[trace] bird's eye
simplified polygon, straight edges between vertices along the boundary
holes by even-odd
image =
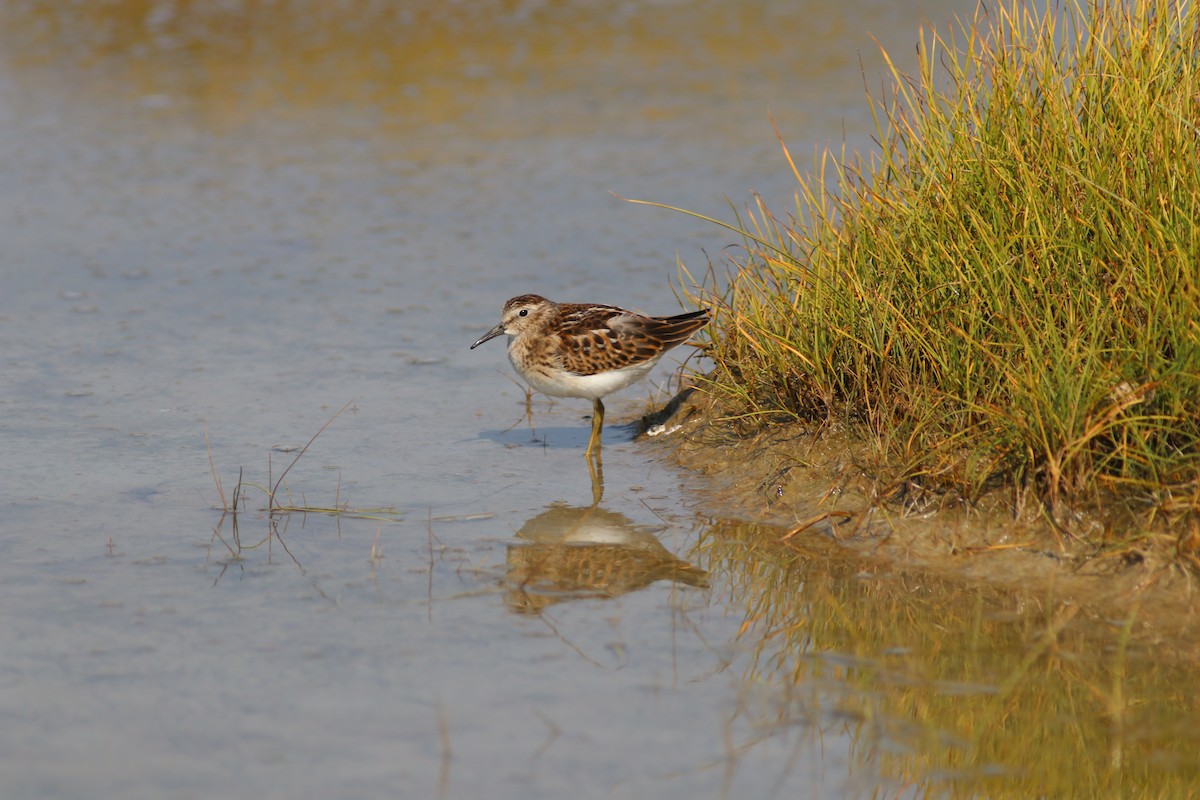
[[[518,312],[520,317],[524,317],[528,316],[529,310],[527,309],[522,309]]]

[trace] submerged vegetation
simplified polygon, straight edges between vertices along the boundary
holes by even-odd
[[[1099,500],[1134,513],[1141,531],[1165,522],[1183,556],[1194,561],[1200,514],[1200,12],[1195,4],[1165,0],[1071,0],[1044,14],[1016,0],[1004,0],[948,34],[921,32],[918,75],[904,75],[892,62],[890,91],[871,100],[880,148],[872,157],[820,155],[807,176],[787,157],[798,183],[796,210],[780,217],[760,201],[733,225],[747,244],[726,282],[715,274],[696,300],[716,308],[708,353],[716,364],[706,386],[732,417],[752,423],[790,417],[808,424],[847,423],[878,447],[883,495],[899,500],[916,491],[971,502],[1002,488],[1015,507],[1037,509],[1059,529],[1070,528],[1071,513]]]

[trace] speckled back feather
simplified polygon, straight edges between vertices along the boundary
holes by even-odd
[[[709,321],[707,309],[670,317],[647,317],[612,306],[576,304],[561,304],[552,328],[564,342],[561,351],[563,368],[575,374],[589,375],[631,366],[653,359],[685,341]]]

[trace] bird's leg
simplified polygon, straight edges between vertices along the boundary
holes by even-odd
[[[600,398],[594,399],[594,408],[591,434],[585,455],[589,457],[594,450],[599,451],[601,439],[601,432],[605,410]]]
[[[603,470],[601,458],[601,453],[598,448],[593,455],[586,457],[591,478],[593,499],[592,508],[598,507],[602,499],[604,491],[604,483]]]
[[[533,389],[526,387],[525,409],[525,413],[527,421],[531,434],[531,441],[536,443],[537,439],[536,428],[533,422],[532,405],[532,397]]]

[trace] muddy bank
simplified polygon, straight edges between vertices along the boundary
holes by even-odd
[[[1131,530],[1123,537],[1109,530],[1108,542],[1124,539],[1127,545],[1102,547],[1096,543],[1106,524],[1099,519],[1075,519],[1068,534],[1048,523],[1035,508],[1019,506],[1001,492],[976,507],[947,503],[943,497],[911,491],[898,500],[880,501],[881,485],[873,476],[871,449],[844,430],[811,428],[794,422],[753,427],[723,418],[707,396],[697,391],[684,391],[659,413],[645,417],[641,423],[647,439],[671,443],[670,460],[707,476],[712,486],[701,507],[710,513],[764,523],[783,546],[809,546],[817,540],[831,541],[859,556],[885,561],[897,570],[921,570],[936,576],[1053,596],[1088,606],[1101,616],[1123,617],[1137,606],[1142,625],[1196,637],[1199,605],[1197,577],[1174,557],[1174,539]]]

